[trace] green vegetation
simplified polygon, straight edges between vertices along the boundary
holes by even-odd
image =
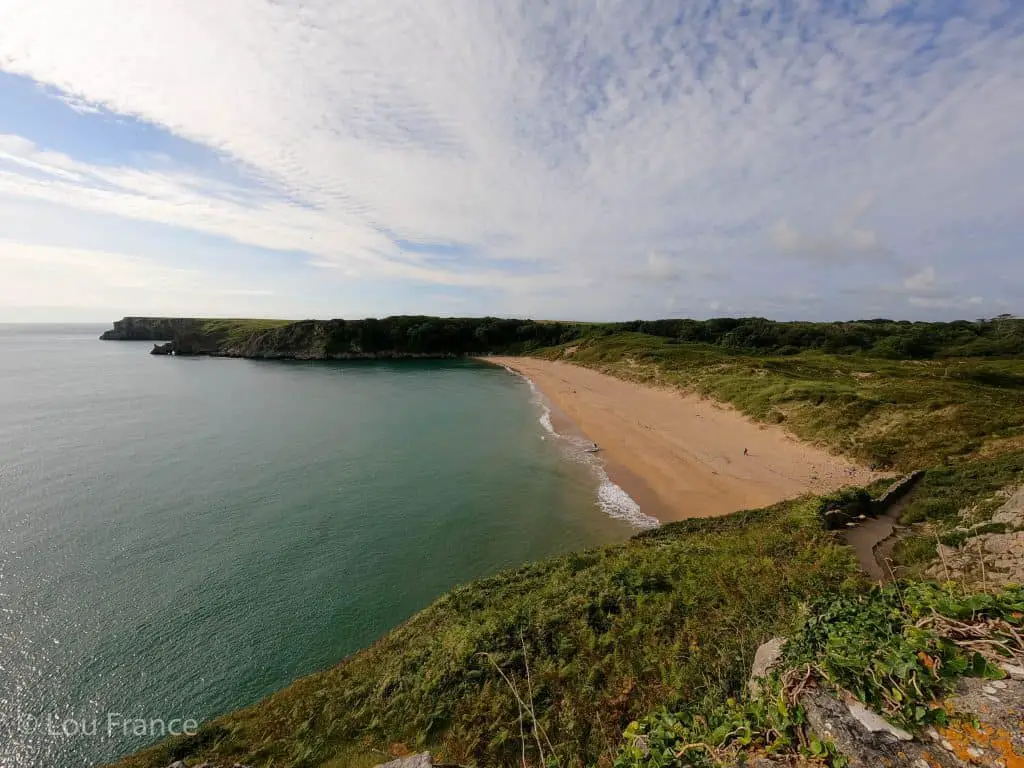
[[[957,548],[978,534],[1006,532],[1006,524],[987,522],[1006,499],[996,492],[1024,482],[1024,449],[988,456],[978,456],[929,468],[902,508],[901,523],[914,526],[914,533],[901,540],[893,551],[894,563],[902,567],[907,575],[917,574],[937,558],[937,543]]]
[[[445,760],[468,765],[648,768],[716,765],[741,751],[795,753],[835,766],[830,746],[807,737],[792,685],[809,677],[844,688],[912,729],[942,717],[931,703],[960,674],[995,675],[991,655],[965,646],[951,622],[985,620],[986,631],[1020,630],[1024,596],[1020,589],[980,596],[915,581],[871,591],[857,573],[850,552],[828,528],[868,511],[884,481],[869,489],[851,489],[717,518],[669,524],[619,545],[567,555],[456,588],[374,645],[250,707],[207,723],[197,736],[167,742],[123,761],[125,768],[162,767],[177,759],[294,767],[375,765],[389,752],[429,748]],[[935,557],[938,540],[953,545],[998,525],[988,522],[1001,501],[996,491],[1024,480],[1024,359],[1024,321],[1011,318],[959,323],[775,323],[757,318],[596,324],[418,317],[355,321],[206,321],[205,333],[240,344],[272,337],[285,350],[318,338],[331,354],[386,351],[425,354],[531,353],[581,364],[627,379],[691,390],[729,403],[755,419],[784,425],[798,436],[883,468],[927,470],[900,510],[915,532],[897,545],[892,557],[913,576]],[[792,636],[782,669],[769,680],[761,701],[746,699],[744,683],[756,645],[777,633]]]
[[[393,316],[358,320],[308,320],[304,321],[125,318],[142,327],[140,338],[170,339],[173,327],[199,333],[233,346],[275,336],[301,344],[325,341],[331,354],[356,352],[449,355],[497,353],[522,354],[557,345],[637,335],[662,344],[696,346],[723,354],[783,357],[810,351],[880,359],[915,360],[970,357],[1003,357],[1024,354],[1024,321],[1006,315],[995,319],[946,323],[916,323],[886,320],[822,323],[770,321],[762,318],[719,318],[700,322],[686,319],[611,323],[546,322],[499,318],[445,318],[425,316]],[[1024,377],[995,369],[972,373],[991,386],[1020,387]],[[156,335],[147,335],[145,325],[160,329]]]
[[[277,328],[281,328],[289,325],[294,321],[265,319],[205,319],[199,321],[202,332],[220,337],[233,344],[243,342],[259,334]]]
[[[941,323],[897,321],[882,319],[846,322],[777,322],[759,318],[717,318],[705,321],[677,320],[637,321],[601,327],[617,331],[630,331],[669,338],[678,343],[708,344],[727,349],[783,355],[812,350],[835,354],[864,354],[893,359],[927,359],[936,357],[989,356],[1019,355],[1024,352],[1024,321],[1005,315],[992,320],[964,321]]]
[[[663,705],[676,708],[710,697],[722,700],[742,687],[756,646],[772,634],[793,630],[804,601],[852,587],[856,572],[849,552],[820,525],[820,502],[806,499],[720,518],[670,524],[618,546],[582,552],[519,568],[454,590],[367,649],[327,671],[307,677],[255,706],[208,723],[195,738],[169,742],[125,761],[124,766],[164,766],[182,757],[275,766],[318,766],[341,756],[355,764],[355,750],[386,750],[393,742],[439,750],[446,760],[490,766],[517,765],[525,748],[530,765],[542,764],[539,753],[561,766],[611,765],[624,727],[632,720]],[[522,716],[516,693],[529,710]]]
[[[1024,447],[1024,359],[889,360],[863,355],[840,355],[809,352],[785,356],[757,355],[704,344],[675,344],[667,339],[629,332],[592,338],[539,353],[553,359],[568,356],[572,361],[622,378],[689,389],[729,403],[757,420],[783,424],[798,436],[876,466],[904,471],[942,464],[951,459],[964,458],[998,443],[997,448]]]
[[[830,596],[812,605],[803,623],[785,648],[782,661],[762,685],[759,699],[710,699],[678,713],[664,708],[628,726],[615,768],[711,768],[725,764],[734,765],[737,753],[798,754],[816,758],[833,758],[829,748],[803,731],[804,713],[794,694],[810,680],[852,693],[858,700],[912,731],[933,723],[945,724],[948,712],[936,704],[952,691],[956,680],[965,676],[1006,677],[996,662],[1024,653],[1020,632],[1024,627],[1024,589],[1014,587],[995,594],[970,594],[956,587],[915,582],[889,585],[864,593]]]

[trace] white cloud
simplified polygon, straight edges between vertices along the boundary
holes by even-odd
[[[839,261],[849,263],[882,257],[887,254],[876,232],[862,227],[859,222],[871,207],[875,196],[863,193],[825,229],[817,230],[812,228],[803,230],[796,227],[786,219],[779,220],[770,230],[770,237],[775,246],[781,251],[818,261],[831,262]]]
[[[0,261],[4,278],[0,283],[0,305],[9,311],[38,307],[42,296],[50,307],[67,306],[94,310],[122,307],[130,314],[142,295],[149,306],[150,296],[159,296],[165,307],[201,307],[207,310],[213,303],[223,303],[225,313],[230,314],[232,307],[252,308],[249,304],[232,303],[222,297],[271,296],[274,292],[269,288],[241,287],[227,283],[211,283],[208,274],[201,270],[162,266],[146,259],[123,254],[72,248],[32,245],[0,240]]]
[[[7,0],[0,8],[0,68],[57,87],[77,110],[105,109],[146,120],[220,152],[254,175],[257,188],[219,182],[190,167],[99,166],[39,148],[27,137],[0,137],[0,194],[187,228],[266,248],[304,252],[306,265],[338,267],[324,274],[501,291],[513,313],[532,306],[548,317],[581,310],[590,316],[649,312],[661,282],[716,273],[715,296],[748,296],[757,289],[785,302],[785,279],[766,280],[763,266],[795,258],[827,283],[831,266],[924,262],[937,257],[909,234],[952,225],[958,233],[940,244],[948,279],[984,276],[966,252],[979,221],[1024,243],[1019,211],[1024,173],[1024,12],[996,2],[956,20],[892,12],[893,0],[871,0],[859,16],[836,15],[810,3],[788,14],[740,13],[741,4],[633,4],[496,2],[464,4],[233,0],[93,0]],[[469,256],[445,259],[397,246],[388,233],[412,242],[462,242]],[[839,296],[837,285],[821,285],[813,292]],[[621,291],[622,278],[635,278],[635,290]]]
[[[908,291],[915,292],[931,292],[935,290],[936,286],[936,273],[933,266],[928,265],[920,271],[913,274],[904,279],[903,284]]]

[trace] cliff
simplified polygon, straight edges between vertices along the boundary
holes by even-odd
[[[446,358],[495,352],[520,353],[578,338],[583,332],[583,324],[542,323],[526,320],[491,318],[442,318],[418,316],[396,316],[382,319],[281,321],[275,320],[127,317],[114,323],[114,328],[99,337],[105,340],[140,340],[167,342],[154,346],[153,354],[198,355],[250,358],[314,360],[400,358]]]
[[[205,321],[192,318],[138,317],[129,316],[114,322],[112,329],[105,332],[100,336],[100,340],[139,341],[171,341],[176,334],[201,325]]]

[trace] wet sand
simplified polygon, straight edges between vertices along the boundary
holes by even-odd
[[[557,431],[573,429],[600,445],[609,476],[638,502],[643,512],[664,522],[693,517],[708,517],[766,505],[806,493],[825,493],[846,485],[864,485],[883,475],[797,439],[778,426],[755,423],[731,407],[691,394],[628,382],[568,363],[518,357],[487,357],[486,361],[506,366],[531,379],[553,404],[553,422]]]

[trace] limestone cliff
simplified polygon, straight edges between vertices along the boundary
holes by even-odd
[[[204,321],[193,318],[139,317],[128,316],[113,323],[113,328],[105,332],[100,336],[101,340],[152,341],[173,341],[175,334],[190,328],[200,326]]]
[[[120,340],[166,342],[154,345],[152,355],[201,355],[247,358],[317,360],[340,359],[449,358],[493,351],[513,351],[523,337],[522,328],[550,333],[549,327],[527,321],[511,321],[488,318],[455,319],[418,317],[400,317],[349,321],[337,319],[295,321],[125,317],[99,338],[106,340]]]

